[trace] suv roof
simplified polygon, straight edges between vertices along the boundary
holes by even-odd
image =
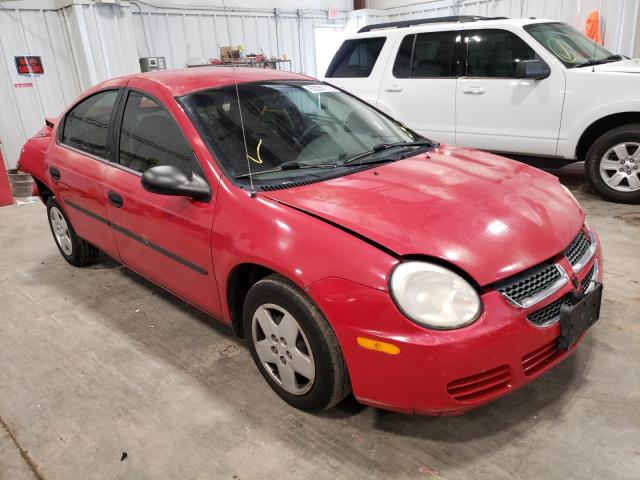
[[[358,30],[358,33],[362,33],[380,29],[393,28],[401,28],[418,25],[434,23],[459,23],[472,22],[484,20],[496,20],[507,19],[507,17],[495,17],[473,16],[445,16],[443,17],[435,17],[420,19],[414,19],[394,22],[390,22],[368,25]]]
[[[427,29],[430,27],[439,27],[438,30],[442,29],[441,25],[449,23],[453,26],[465,23],[485,22],[489,23],[492,28],[495,25],[509,25],[521,28],[524,25],[536,23],[540,23],[559,22],[553,20],[534,18],[535,17],[516,19],[505,17],[462,16],[446,16],[421,19],[415,19],[395,22],[391,22],[368,25],[360,29],[355,35],[359,36],[363,34],[367,36],[378,34],[384,34],[386,30],[390,32],[399,29],[415,27],[418,31],[421,27]]]

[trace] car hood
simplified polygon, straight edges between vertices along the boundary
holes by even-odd
[[[573,197],[563,189],[556,177],[524,164],[484,152],[454,147],[441,147],[430,152],[350,175],[308,185],[261,193],[269,198],[338,225],[370,240],[399,256],[422,255],[437,258],[455,265],[469,274],[481,285],[489,284],[549,259],[564,250],[574,238],[584,222],[584,213]]]
[[[627,59],[629,60],[624,60],[595,66],[595,71],[600,72],[623,73],[640,73],[640,59]]]

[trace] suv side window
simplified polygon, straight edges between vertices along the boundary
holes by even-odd
[[[396,78],[445,78],[453,76],[452,67],[455,50],[457,32],[442,32],[423,33],[415,35],[409,35],[404,38],[401,44],[394,64],[393,73]]]
[[[520,37],[506,30],[474,30],[468,32],[466,40],[467,46],[467,77],[515,78],[516,66],[519,61],[536,59],[538,55]]]
[[[119,91],[115,90],[107,90],[91,96],[77,105],[66,115],[61,140],[63,144],[102,158],[107,159],[107,136],[110,119]]]
[[[150,168],[161,165],[173,165],[187,173],[191,173],[195,160],[192,151],[185,139],[178,125],[169,113],[154,100],[138,92],[131,91],[128,96],[122,119],[119,147],[118,164],[141,173]]]
[[[359,77],[364,78],[370,75],[378,57],[386,40],[386,37],[376,37],[374,38],[369,38],[346,40],[341,46],[332,61],[327,70],[326,77],[331,78],[350,78]]]

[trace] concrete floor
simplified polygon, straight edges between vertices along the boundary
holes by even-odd
[[[640,207],[610,204],[584,191],[580,167],[568,167],[560,174],[587,210],[592,224],[599,229],[604,246],[606,286],[602,317],[575,355],[535,382],[505,398],[460,417],[412,417],[359,406],[352,399],[330,412],[314,415],[296,411],[277,398],[260,377],[246,348],[233,337],[230,331],[110,260],[86,269],[71,268],[59,255],[47,226],[44,207],[40,203],[0,208],[0,479],[8,479],[306,479],[363,478],[514,479],[639,479],[640,467]]]

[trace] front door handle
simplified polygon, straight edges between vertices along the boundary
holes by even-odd
[[[462,90],[463,94],[470,94],[479,95],[484,94],[486,90],[484,87],[478,86],[467,86],[469,87],[464,87]]]
[[[401,92],[403,88],[402,85],[395,84],[393,85],[389,85],[384,89],[388,92]]]
[[[61,176],[60,172],[57,168],[51,167],[50,166],[49,171],[50,175],[53,180],[57,182],[58,181],[60,180]]]
[[[124,203],[122,196],[115,192],[111,191],[109,191],[107,196],[109,201],[114,207],[118,208],[122,208],[122,207]]]

